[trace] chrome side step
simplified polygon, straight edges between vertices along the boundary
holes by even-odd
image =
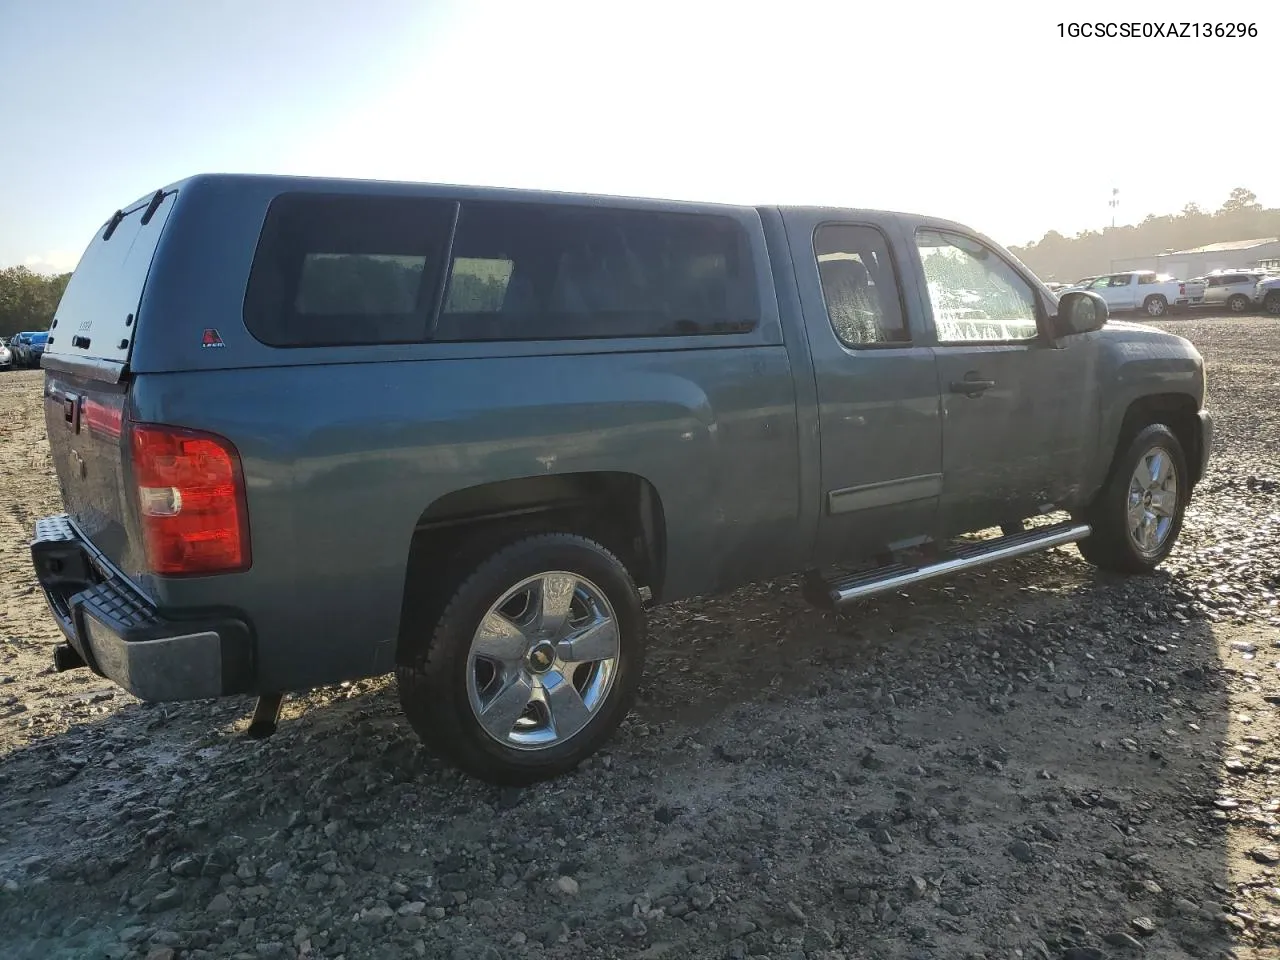
[[[916,566],[896,564],[857,574],[827,583],[829,602],[837,608],[867,597],[895,590],[905,586],[983,566],[1000,561],[1078,541],[1090,535],[1092,529],[1086,524],[1063,523],[1047,527],[1036,528],[978,543],[969,544],[949,552],[945,558],[932,563]]]

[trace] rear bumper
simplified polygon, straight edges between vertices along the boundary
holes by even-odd
[[[39,519],[31,546],[33,565],[53,615],[68,642],[91,669],[144,700],[161,701],[205,699],[248,691],[253,674],[253,636],[244,617],[228,611],[184,611],[181,617],[164,615],[87,540],[69,517],[62,515]]]

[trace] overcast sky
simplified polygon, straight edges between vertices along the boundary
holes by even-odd
[[[1171,0],[1045,4],[977,2],[699,2],[340,0],[0,0],[0,266],[21,263],[43,270],[72,268],[93,230],[119,206],[191,173],[213,171],[288,173],[489,184],[751,203],[808,202],[908,210],[957,218],[1009,244],[1108,224],[1111,188],[1120,188],[1120,221],[1180,210],[1188,200],[1216,209],[1236,185],[1250,187],[1268,206],[1280,206],[1280,138],[1275,119],[1280,2],[1243,0],[1221,5]],[[1254,39],[1061,39],[1059,21],[1217,21],[1219,17],[1258,24]]]

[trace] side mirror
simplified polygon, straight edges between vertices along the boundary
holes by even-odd
[[[1101,329],[1108,318],[1108,308],[1105,300],[1099,295],[1090,291],[1073,291],[1063,294],[1059,299],[1057,312],[1052,321],[1055,336],[1062,337],[1083,334]]]

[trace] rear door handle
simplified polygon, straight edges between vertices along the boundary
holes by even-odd
[[[971,396],[976,396],[996,386],[996,381],[987,379],[981,379],[976,378],[952,382],[950,386],[951,392]]]

